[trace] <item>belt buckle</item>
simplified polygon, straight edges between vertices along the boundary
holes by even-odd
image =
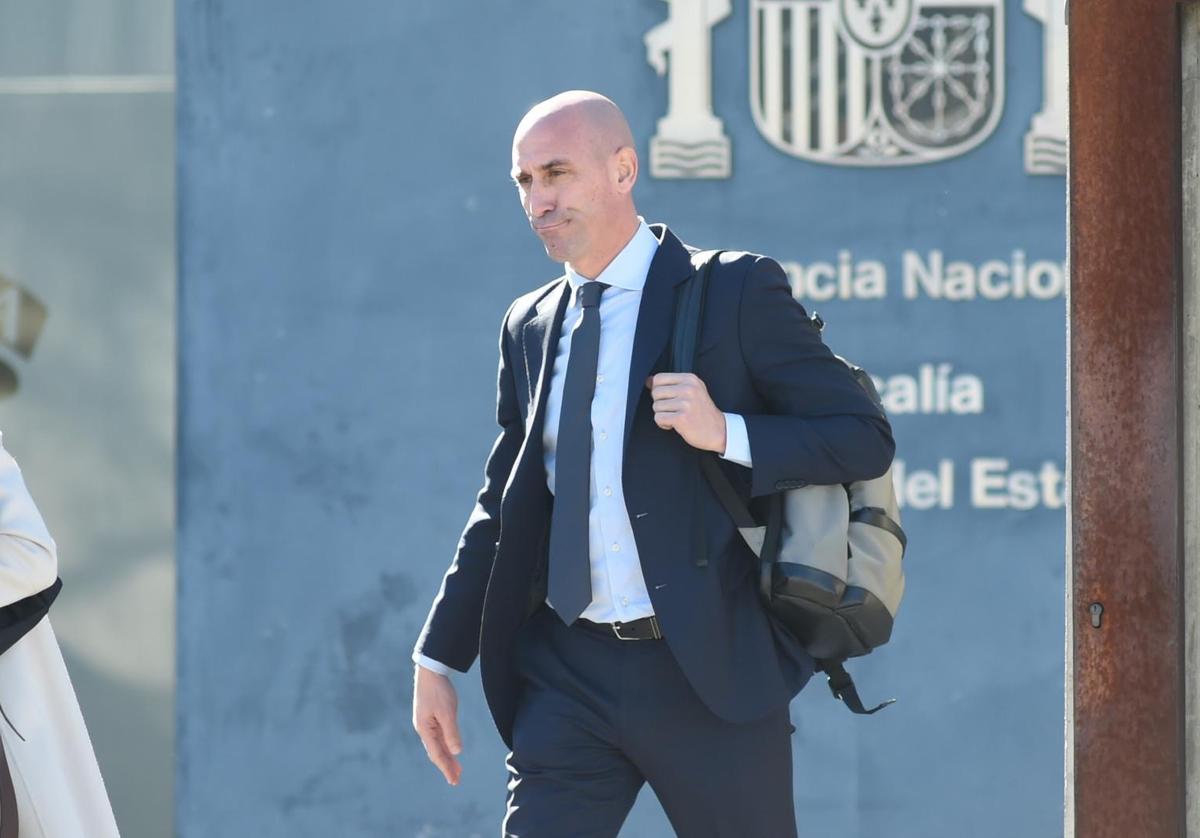
[[[651,632],[651,639],[657,640],[662,638],[661,630],[656,616],[652,614],[648,619],[650,620]],[[615,622],[611,624],[615,636],[622,641],[638,641],[648,638],[630,637],[626,637],[621,634],[622,622]]]
[[[626,637],[621,634],[621,630],[623,623],[619,622],[615,622],[610,625],[616,638],[623,641],[636,641],[640,638],[632,637]]]

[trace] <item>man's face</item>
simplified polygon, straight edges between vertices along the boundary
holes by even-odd
[[[604,226],[613,223],[615,193],[609,157],[599,150],[576,119],[549,117],[535,124],[514,141],[512,175],[530,224],[543,243],[548,256],[555,261],[577,264],[587,261],[604,239]]]

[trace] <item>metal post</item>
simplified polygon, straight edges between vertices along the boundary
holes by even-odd
[[[1200,836],[1200,2],[1183,5],[1181,24],[1182,82],[1182,116],[1183,272],[1183,434],[1185,627],[1185,697],[1186,701],[1185,760],[1187,776],[1186,822],[1188,835]]]
[[[1073,775],[1068,822],[1080,838],[1184,836],[1184,672],[1181,473],[1180,92],[1179,11],[1176,4],[1153,0],[1071,0],[1069,9],[1070,119],[1070,229],[1071,289],[1069,305],[1072,582],[1069,597],[1072,733],[1068,757]]]

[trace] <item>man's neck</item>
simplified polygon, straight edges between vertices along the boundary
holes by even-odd
[[[628,245],[640,227],[640,221],[635,213],[629,220],[622,223],[622,235],[613,237],[617,244],[607,250],[605,256],[593,259],[588,258],[579,263],[571,262],[570,267],[578,274],[587,279],[596,279]]]

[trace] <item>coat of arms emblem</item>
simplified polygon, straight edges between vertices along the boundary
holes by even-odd
[[[802,159],[838,166],[893,166],[929,163],[959,155],[983,142],[995,130],[1003,110],[1005,77],[1004,8],[1002,0],[749,0],[750,108],[757,129],[773,146]],[[668,0],[669,18],[645,34],[648,61],[661,74],[669,76],[668,109],[650,143],[650,172],[659,178],[725,178],[732,174],[730,140],[712,107],[711,86],[712,61],[711,30],[734,11],[731,0]],[[1029,172],[1060,172],[1057,135],[1065,132],[1058,94],[1065,78],[1056,44],[1066,41],[1041,6],[1055,0],[1024,0],[1031,13],[1047,25],[1046,105],[1026,142]]]
[[[751,108],[757,129],[775,146],[800,158],[837,165],[886,166],[926,163],[959,155],[983,141],[995,129],[1003,108],[1004,80],[1003,8],[1000,0],[750,0]]]

